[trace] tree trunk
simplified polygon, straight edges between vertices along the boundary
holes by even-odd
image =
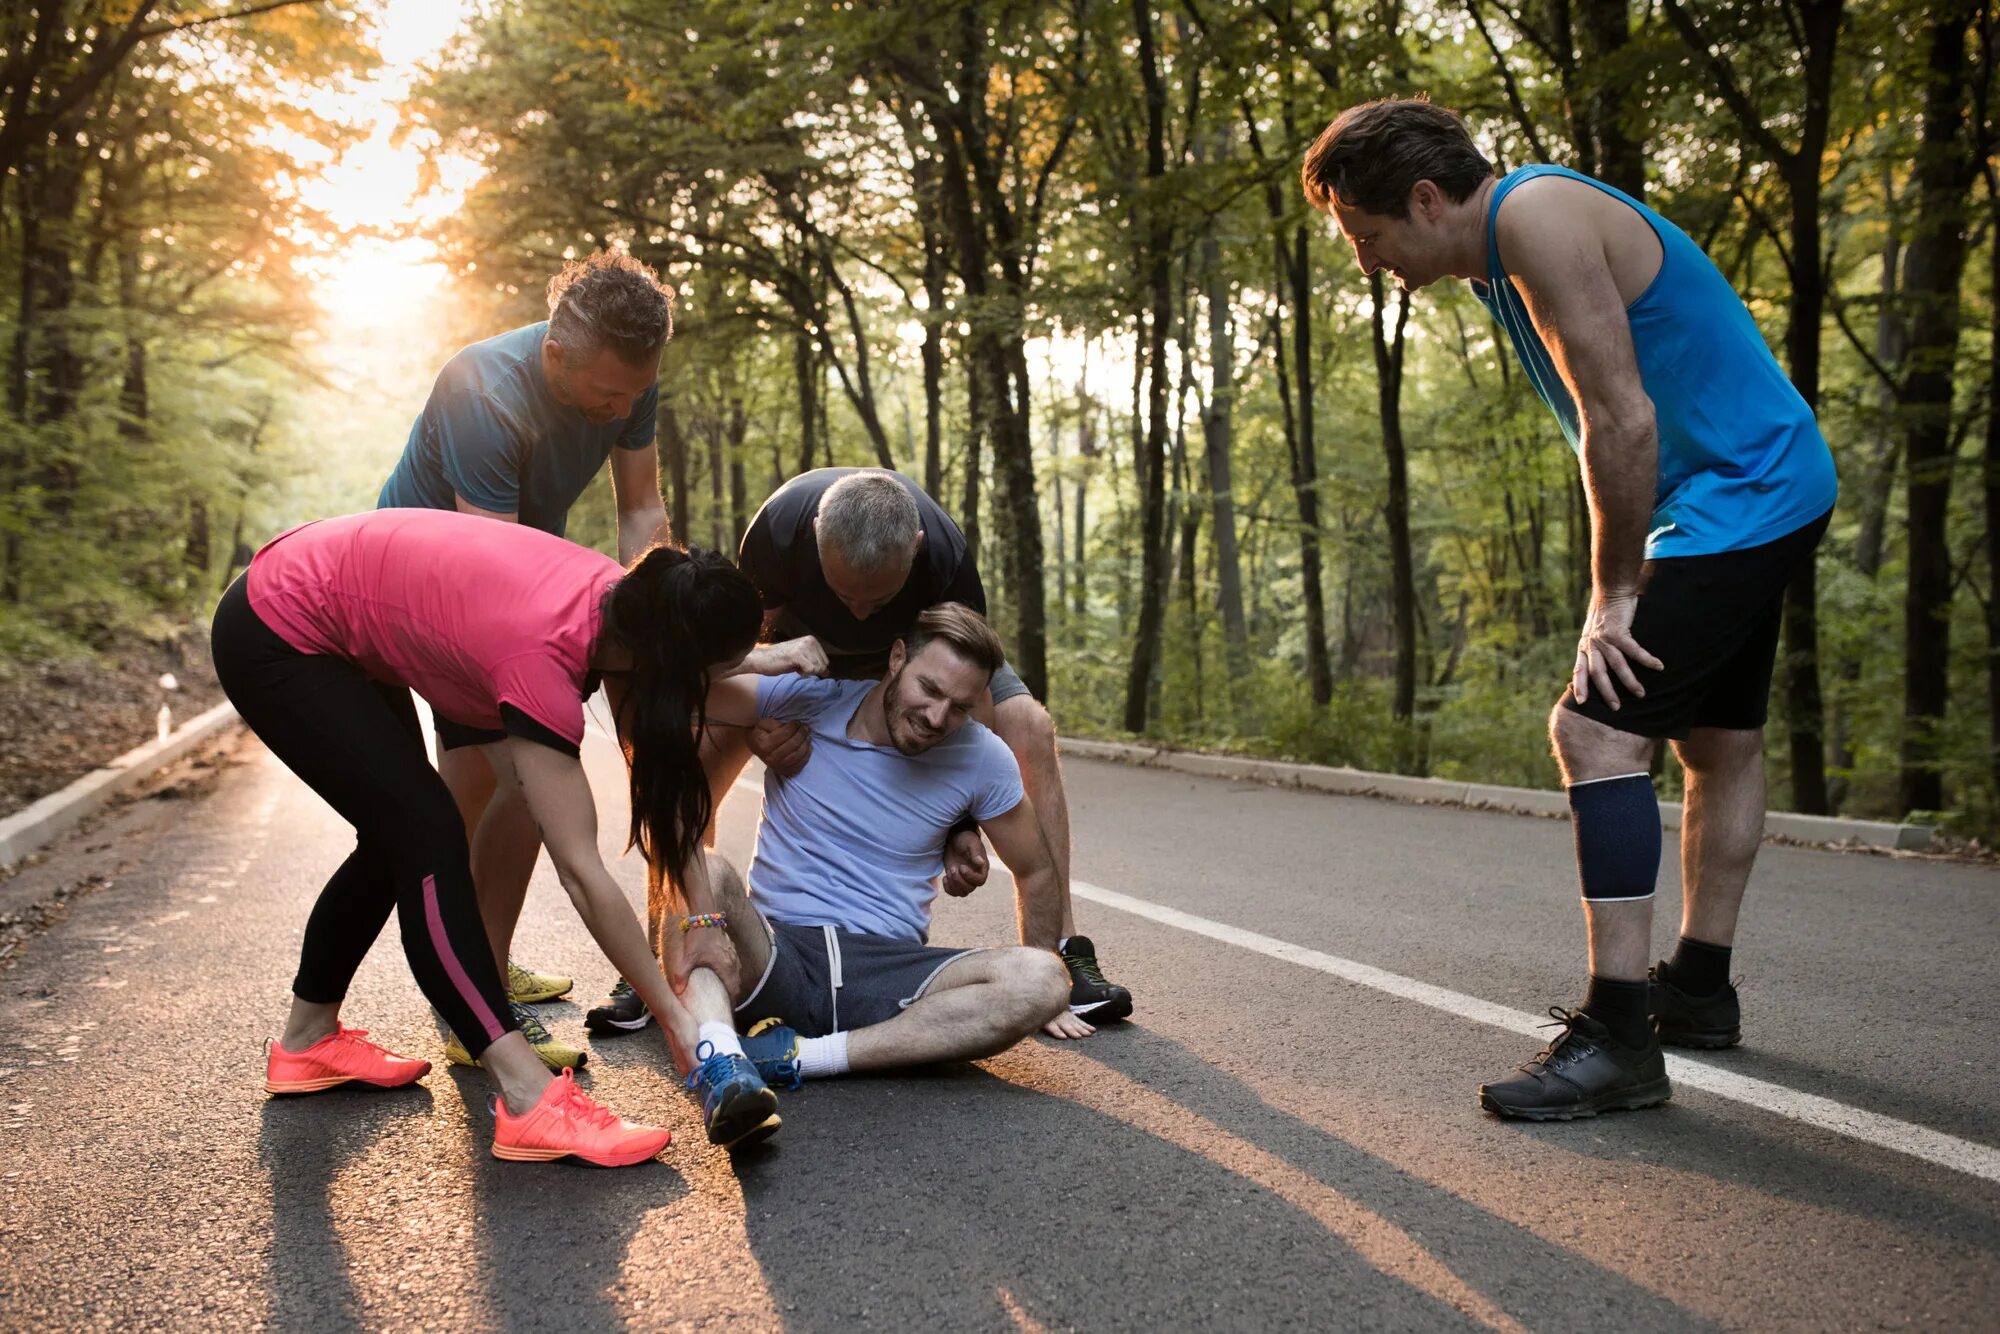
[[[1976,7],[1974,0],[1949,0],[1940,5],[1931,29],[1922,137],[1914,169],[1916,204],[1905,269],[1908,351],[1901,398],[1907,478],[1909,542],[1905,628],[1906,642],[1905,719],[1899,787],[1903,810],[1942,810],[1945,805],[1941,733],[1947,707],[1952,569],[1947,527],[1954,440],[1951,425],[1954,372],[1961,318],[1959,292],[1966,254],[1966,203],[1976,165],[1965,144],[1966,38]]]
[[[1326,642],[1316,444],[1309,229],[1302,225],[1295,230],[1290,271],[1295,331],[1293,342],[1297,441],[1293,456],[1293,480],[1301,526],[1300,545],[1303,600],[1306,619],[1306,648],[1309,685],[1314,702],[1323,707],[1331,702],[1332,680]]]
[[[1141,196],[1138,216],[1143,220],[1141,262],[1150,301],[1147,347],[1148,395],[1145,437],[1142,448],[1141,577],[1139,617],[1127,679],[1123,724],[1126,732],[1142,733],[1148,725],[1147,706],[1161,642],[1165,589],[1165,516],[1166,444],[1169,391],[1166,345],[1172,318],[1171,227],[1163,202],[1149,193]],[[1145,179],[1150,187],[1165,175],[1165,92],[1155,53],[1150,0],[1137,0],[1133,7],[1147,119]]]
[[[1406,726],[1414,716],[1416,667],[1415,595],[1406,449],[1401,426],[1400,405],[1408,295],[1400,291],[1393,335],[1386,329],[1385,286],[1380,270],[1370,275],[1372,298],[1371,329],[1378,376],[1378,407],[1388,479],[1387,500],[1384,509],[1390,545],[1392,610],[1396,651],[1392,717]]]
[[[977,563],[981,535],[980,518],[982,451],[988,419],[982,375],[969,368],[966,378],[968,406],[968,424],[964,450],[965,466],[961,504],[958,519],[966,541],[966,560]]]
[[[690,538],[690,516],[689,471],[686,440],[676,407],[677,395],[663,384],[658,399],[658,439],[668,482],[671,534],[674,541],[685,544]]]
[[[1240,687],[1249,677],[1248,641],[1233,495],[1233,413],[1236,395],[1234,327],[1231,289],[1222,266],[1219,242],[1212,226],[1204,238],[1201,254],[1205,291],[1211,374],[1209,405],[1202,422],[1213,523],[1213,541],[1218,583],[1218,607],[1224,632],[1226,669],[1233,685]]]
[[[734,552],[740,549],[741,540],[751,517],[748,504],[746,468],[743,455],[747,434],[747,420],[744,399],[733,391],[729,401],[728,458],[730,502],[730,544],[727,550]]]
[[[814,469],[817,450],[816,428],[820,420],[819,399],[820,395],[819,372],[812,335],[800,328],[794,335],[793,359],[801,428],[798,474]]]
[[[1989,777],[1996,795],[2000,795],[2000,581],[2000,515],[2000,183],[1989,169],[1987,181],[1993,228],[1989,235],[1989,313],[1990,327],[1988,397],[1984,463],[1988,599],[1986,604],[1989,753]]]
[[[1631,41],[1630,0],[1575,0],[1582,11],[1577,21],[1578,49],[1586,79],[1590,85],[1588,118],[1598,178],[1636,199],[1645,198],[1645,146],[1643,138],[1632,134],[1627,125],[1627,110],[1638,86],[1619,69],[1605,69]]]

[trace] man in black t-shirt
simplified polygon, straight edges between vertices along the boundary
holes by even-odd
[[[758,585],[767,609],[767,636],[777,641],[755,650],[743,670],[866,677],[883,675],[890,650],[927,607],[951,600],[985,614],[986,597],[962,530],[914,480],[886,469],[830,469],[807,471],[784,484],[767,500],[744,535],[738,562]],[[1001,666],[974,717],[995,731],[1013,752],[1056,863],[1063,936],[1056,940],[1023,942],[1058,950],[1072,978],[1071,1005],[1046,1028],[1055,1037],[1086,1037],[1094,1024],[1125,1018],[1132,1011],[1129,991],[1102,978],[1091,941],[1075,934],[1069,887],[1070,851],[1069,820],[1052,719],[1011,666]],[[795,773],[809,755],[810,739],[802,724],[764,723],[744,737],[716,735],[703,754],[718,801],[753,752],[780,773]],[[969,893],[986,879],[987,862],[978,831],[969,825],[954,832],[948,844],[943,889],[957,897]]]

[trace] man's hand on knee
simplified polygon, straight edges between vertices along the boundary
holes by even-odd
[[[966,897],[986,882],[990,868],[983,839],[977,827],[963,827],[954,830],[947,838],[942,886],[946,893],[955,897]]]

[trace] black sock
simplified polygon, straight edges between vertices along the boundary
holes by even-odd
[[[1718,993],[1727,985],[1732,948],[1680,936],[1672,959],[1665,964],[1664,975],[1678,989],[1692,996],[1709,996]]]
[[[1593,974],[1590,979],[1582,1011],[1604,1025],[1616,1041],[1628,1047],[1646,1047],[1655,1039],[1648,1006],[1649,984],[1646,980],[1628,981],[1601,977]]]

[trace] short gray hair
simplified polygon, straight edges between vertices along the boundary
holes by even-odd
[[[832,549],[859,572],[870,573],[891,568],[907,568],[921,529],[921,515],[914,497],[896,475],[880,468],[858,471],[836,481],[821,498],[814,529],[821,552]]]

